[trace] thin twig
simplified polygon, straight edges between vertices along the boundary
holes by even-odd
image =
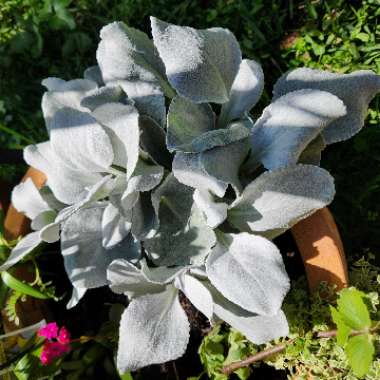
[[[291,339],[284,343],[279,344],[273,347],[264,350],[246,358],[246,359],[236,362],[230,364],[222,368],[222,373],[228,375],[240,368],[246,367],[256,362],[261,361],[273,355],[281,352],[285,350],[287,346],[293,343],[295,339]],[[372,333],[377,331],[380,327],[380,322],[373,327],[369,329],[361,330],[355,330],[351,331],[350,336],[356,336],[368,333]],[[337,336],[337,330],[330,330],[328,331],[320,331],[315,334],[315,338],[331,338]]]
[[[249,366],[249,365],[262,360],[268,357],[281,352],[285,350],[288,345],[292,343],[295,340],[293,339],[285,343],[280,344],[265,350],[264,350],[241,361],[232,363],[232,364],[225,366],[222,370],[223,373],[227,375],[235,371],[240,368]]]

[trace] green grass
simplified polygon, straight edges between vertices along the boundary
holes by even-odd
[[[86,66],[94,64],[99,29],[110,21],[119,20],[149,32],[149,16],[153,15],[171,22],[202,28],[213,26],[227,27],[233,31],[240,42],[245,56],[259,60],[263,64],[266,77],[266,88],[261,107],[269,101],[273,83],[282,73],[291,68],[305,66],[343,72],[365,68],[380,72],[380,0],[347,1],[343,0],[316,1],[268,0],[154,0],[76,0],[3,0],[0,5],[0,141],[1,147],[20,148],[31,142],[42,141],[46,136],[40,106],[43,89],[40,83],[43,78],[53,76],[69,79],[80,76]],[[348,251],[361,252],[368,248],[374,251],[380,251],[380,240],[376,237],[380,230],[378,201],[380,196],[380,101],[378,97],[372,102],[367,128],[350,141],[330,146],[325,152],[322,165],[330,170],[336,179],[337,195],[332,207],[342,233]],[[16,181],[24,168],[16,170],[8,165],[0,168],[0,179]]]

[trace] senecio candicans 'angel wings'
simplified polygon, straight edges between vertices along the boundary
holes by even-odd
[[[302,68],[285,73],[275,85],[273,99],[256,121],[248,114],[258,101],[263,90],[264,76],[260,65],[253,60],[243,59],[237,40],[229,30],[220,28],[201,30],[169,24],[151,17],[153,41],[142,32],[116,21],[101,30],[97,58],[98,64],[86,70],[83,79],[67,80],[48,78],[42,82],[47,89],[42,100],[42,108],[49,136],[49,141],[25,147],[25,162],[46,174],[46,186],[38,191],[31,179],[15,187],[12,199],[16,208],[32,219],[32,232],[19,242],[0,270],[5,270],[21,260],[42,242],[53,242],[60,239],[65,268],[73,286],[73,294],[68,307],[74,307],[88,289],[108,285],[114,292],[126,295],[130,302],[121,318],[117,366],[121,373],[148,365],[175,359],[184,353],[189,339],[189,324],[178,298],[179,290],[213,323],[221,319],[239,330],[251,341],[260,344],[288,333],[287,321],[280,307],[290,284],[279,250],[270,240],[332,201],[334,194],[333,178],[319,166],[321,152],[326,145],[349,138],[362,128],[368,105],[380,88],[380,76],[370,71],[359,71],[349,74],[337,74]]]

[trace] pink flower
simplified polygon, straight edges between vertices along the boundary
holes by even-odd
[[[71,348],[70,343],[71,336],[68,330],[64,327],[58,328],[57,324],[54,321],[39,329],[38,336],[47,338],[43,345],[40,357],[41,363],[44,365],[48,365],[55,359],[69,352]]]
[[[38,330],[38,336],[43,337],[50,340],[51,339],[56,338],[58,334],[58,327],[55,321],[54,323],[49,323],[43,327]]]
[[[66,344],[62,344],[58,342],[45,342],[40,356],[40,359],[43,365],[47,365],[51,363],[53,360],[62,356],[70,351],[70,345]]]
[[[57,339],[61,344],[69,344],[71,336],[68,330],[63,326],[60,330]]]

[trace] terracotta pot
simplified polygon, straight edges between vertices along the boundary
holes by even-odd
[[[45,301],[26,296],[24,302],[17,302],[17,311],[20,321],[19,325],[15,325],[13,322],[9,321],[5,314],[4,310],[1,310],[2,320],[5,333],[35,324],[43,319],[47,320],[51,320],[51,314],[47,306]],[[30,226],[29,219],[15,209],[11,203],[7,210],[7,205],[9,200],[9,193],[5,194],[3,191],[10,188],[2,184],[2,192],[0,199],[0,207],[7,211],[4,222],[4,234],[7,240],[13,240],[28,233]],[[30,282],[34,280],[34,273],[33,266],[27,264],[19,265],[11,274],[19,279]],[[31,178],[37,187],[41,187],[45,181],[45,176],[40,172],[35,169],[29,168],[22,181]]]
[[[349,281],[348,278],[347,263],[341,238],[333,217],[329,209],[325,207],[307,218],[301,221],[292,228],[291,231],[299,250],[304,264],[310,290],[313,291],[317,290],[321,282],[325,282],[331,285],[336,285],[336,289],[339,290],[347,286]]]

